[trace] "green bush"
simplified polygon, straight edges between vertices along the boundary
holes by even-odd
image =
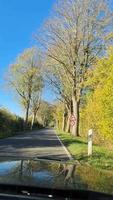
[[[0,138],[4,138],[9,136],[14,135],[19,131],[23,131],[24,129],[24,120],[22,118],[12,114],[7,110],[5,109],[0,109]]]

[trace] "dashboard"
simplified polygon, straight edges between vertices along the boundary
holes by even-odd
[[[0,185],[0,200],[69,200],[73,199],[78,200],[113,200],[113,196],[112,195],[108,195],[103,193],[98,193],[93,191],[79,190],[67,190],[57,189],[43,188],[27,186],[17,185],[11,185],[4,184]]]

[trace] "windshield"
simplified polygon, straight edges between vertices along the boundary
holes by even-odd
[[[1,50],[0,57],[0,72],[1,76],[0,83],[0,184],[8,183],[23,185],[64,189],[88,190],[112,194],[113,178],[113,74],[113,1],[99,0],[43,0],[39,1],[35,0],[26,0],[14,1],[0,0],[0,22],[1,26],[0,39]]]
[[[111,172],[107,171],[102,171],[98,169],[96,169],[91,166],[84,165],[80,165],[76,162],[71,162],[69,163],[64,161],[60,162],[56,161],[52,162],[50,160],[44,159],[38,160],[40,159],[30,159],[26,158],[19,160],[21,159],[17,159],[13,158],[13,159],[9,158],[1,159],[0,162],[0,185],[5,183],[6,184],[13,185],[32,186],[41,188],[62,189],[67,191],[68,190],[79,190],[83,191],[85,190],[89,191],[89,190],[97,192],[112,194],[113,194],[112,185],[113,180],[113,176]]]

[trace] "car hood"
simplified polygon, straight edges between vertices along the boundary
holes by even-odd
[[[52,161],[44,159],[39,159],[35,158],[31,159],[25,158],[27,159],[4,158],[0,158],[0,184],[12,184],[30,186],[40,187],[60,189],[69,189],[90,190],[98,192],[101,192],[109,194],[113,194],[113,173],[109,171],[99,170],[96,169],[91,166],[88,166],[80,163],[76,161],[63,162],[57,161]]]

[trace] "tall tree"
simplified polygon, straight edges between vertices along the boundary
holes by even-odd
[[[42,81],[40,66],[40,58],[39,53],[36,48],[29,48],[31,49],[26,49],[22,54],[18,56],[15,63],[9,66],[9,70],[7,76],[7,80],[13,90],[17,92],[15,93],[18,94],[19,100],[19,101],[24,108],[25,110],[25,120],[26,124],[28,123],[28,119],[31,102],[32,99],[35,93],[39,92],[39,91],[42,85],[41,83]]]
[[[72,114],[76,117],[76,122],[72,130],[72,135],[79,136],[79,111],[81,98],[83,94],[85,87],[84,83],[87,78],[87,70],[94,64],[96,56],[100,56],[104,53],[106,42],[105,38],[108,33],[112,31],[113,16],[113,12],[111,11],[109,6],[105,0],[91,0],[93,1],[87,0],[59,0],[55,6],[53,15],[46,22],[43,28],[43,34],[36,36],[42,45],[45,52],[47,58],[55,69],[55,61],[57,64],[58,74],[54,69],[54,79],[59,73],[64,72],[70,81],[71,87],[71,93],[70,97],[72,102]],[[64,83],[64,79],[61,79],[62,85],[66,86],[66,80]]]
[[[41,93],[39,89],[39,92],[38,92],[32,96],[31,105],[30,109],[32,118],[31,121],[31,131],[33,127],[33,126],[36,121],[37,113],[39,109],[41,101]]]
[[[56,94],[57,95],[57,99],[61,101],[60,102],[64,104],[64,111],[62,115],[63,119],[62,120],[62,128],[63,132],[65,129],[68,133],[70,131],[69,126],[69,120],[71,113],[71,81],[66,72],[63,68],[59,67],[59,63],[54,60],[50,60],[52,59],[50,57],[46,57],[48,58],[44,61],[46,62],[44,65],[45,69],[46,77],[49,83]],[[67,118],[67,114],[68,116],[68,120],[66,120]]]

